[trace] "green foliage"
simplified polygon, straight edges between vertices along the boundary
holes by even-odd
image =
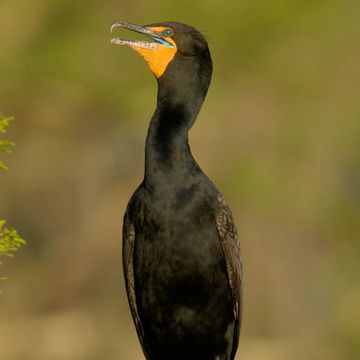
[[[21,246],[25,244],[25,240],[21,238],[15,229],[10,229],[5,227],[5,220],[0,220],[0,255],[6,256],[13,257],[13,253],[17,251]],[[16,143],[6,140],[0,140],[0,153],[12,153],[12,148]],[[10,121],[12,121],[14,117],[9,117],[5,118],[0,115],[0,134],[5,134],[9,125]],[[7,166],[0,160],[0,170],[8,170]],[[0,280],[4,280],[4,277],[0,277]]]
[[[9,229],[4,227],[4,226],[6,222],[4,220],[0,220],[0,255],[5,255],[11,257],[13,257],[13,252],[16,252],[21,246],[25,244],[25,241],[23,240],[15,229]]]
[[[15,144],[15,143],[8,140],[0,140],[0,153],[10,153],[12,152],[12,148]],[[7,127],[8,129],[9,124],[13,119],[13,117],[11,117],[3,118],[0,113],[0,134],[2,134],[6,133]],[[8,169],[6,165],[0,160],[0,170],[6,170]]]

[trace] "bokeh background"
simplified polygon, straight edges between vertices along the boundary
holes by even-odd
[[[235,214],[245,259],[245,310],[238,360],[352,360],[360,358],[360,278],[359,261],[360,239],[360,45],[359,0],[271,1],[257,0],[141,1],[0,0],[0,109],[3,114],[16,116],[7,137],[17,142],[15,154],[3,157],[11,171],[0,173],[0,214],[29,241],[14,259],[5,259],[0,271],[10,279],[0,284],[3,293],[0,297],[0,360],[143,360],[126,300],[121,264],[121,236],[122,218],[127,201],[143,176],[143,151],[147,125],[155,107],[156,82],[142,60],[129,49],[110,44],[110,25],[115,19],[144,24],[172,19],[191,24],[204,32],[209,39],[214,65],[213,81],[204,107],[191,133],[191,145],[197,161],[224,193]]]

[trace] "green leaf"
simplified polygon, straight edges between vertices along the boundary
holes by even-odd
[[[11,153],[12,151],[12,147],[14,147],[15,143],[11,141],[7,140],[0,140],[0,153]],[[13,117],[9,117],[5,118],[0,114],[0,134],[5,134],[10,123],[14,118]],[[0,170],[6,170],[8,169],[6,165],[0,160]]]
[[[14,117],[9,117],[5,118],[0,114],[0,133],[6,133],[6,131],[9,125],[10,121],[14,120]]]
[[[0,163],[0,170],[8,170],[8,168],[1,160]]]
[[[12,147],[16,144],[15,143],[7,140],[0,140],[0,152],[9,153],[11,153],[12,152],[11,147]]]
[[[15,229],[9,229],[4,227],[5,223],[6,223],[4,220],[0,220],[0,255],[4,255],[7,256],[12,257],[14,252],[18,251],[18,249],[26,243],[24,239],[22,239]]]
[[[22,246],[26,243],[24,239],[23,240],[15,229],[7,228],[5,226],[6,222],[4,220],[0,220],[0,255],[11,257],[13,257],[15,252],[19,250],[21,246]],[[0,153],[11,153],[15,143],[11,141],[7,140],[0,140]],[[5,118],[0,115],[0,134],[5,134],[9,125],[10,121],[12,121],[14,117],[9,117]],[[0,170],[8,170],[7,166],[0,160]],[[7,279],[4,277],[0,277],[0,281]]]

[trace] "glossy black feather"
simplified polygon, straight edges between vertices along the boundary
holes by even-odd
[[[152,118],[147,137],[145,155],[145,179],[131,198],[124,218],[123,249],[124,272],[131,311],[145,355],[148,360],[233,360],[237,347],[241,321],[242,287],[242,271],[239,244],[231,213],[222,196],[213,184],[202,171],[192,156],[188,143],[188,132],[195,120],[205,97],[211,80],[212,65],[207,43],[202,35],[192,27],[177,23],[164,23],[175,31],[174,39],[178,46],[178,52],[159,81],[157,108]]]

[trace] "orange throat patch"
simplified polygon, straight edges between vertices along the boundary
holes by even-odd
[[[164,73],[166,69],[169,64],[173,59],[177,51],[177,47],[175,41],[171,37],[167,37],[166,40],[173,45],[173,49],[167,46],[162,44],[156,44],[156,47],[152,48],[142,48],[134,46],[132,47],[147,63],[150,69],[158,79]],[[154,27],[149,29],[154,31],[161,32],[167,28],[163,27]]]

